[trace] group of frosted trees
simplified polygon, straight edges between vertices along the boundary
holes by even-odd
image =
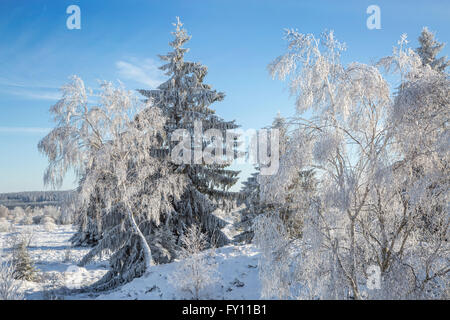
[[[14,227],[12,225],[43,225],[45,229],[50,230],[54,229],[57,224],[72,224],[71,209],[65,206],[62,211],[60,207],[48,206],[44,206],[43,208],[35,207],[34,208],[28,207],[24,209],[21,207],[16,207],[10,210],[7,207],[0,205],[0,232],[6,232]]]
[[[424,28],[419,39],[420,47],[415,50],[409,49],[404,34],[391,55],[372,65],[355,62],[344,64],[340,58],[346,47],[335,39],[333,32],[322,34],[320,38],[290,30],[286,31],[287,52],[273,61],[268,68],[273,77],[288,81],[291,92],[296,98],[296,115],[289,120],[288,130],[289,143],[280,158],[280,168],[275,175],[258,177],[260,193],[260,210],[253,223],[254,241],[261,249],[260,274],[265,298],[344,299],[368,299],[448,298],[450,262],[449,257],[449,149],[450,84],[446,68],[450,63],[444,58],[436,58],[443,45],[436,41],[433,34]],[[299,217],[298,233],[291,233],[283,213],[292,208]],[[387,81],[385,74],[394,74],[397,81]],[[290,193],[293,183],[297,192]]]
[[[139,90],[145,100],[131,92],[107,82],[102,83],[100,93],[95,95],[87,89],[81,79],[74,76],[68,84],[62,87],[62,99],[50,109],[57,126],[39,143],[39,150],[49,158],[49,165],[44,178],[46,183],[59,187],[67,170],[74,169],[80,179],[78,191],[77,215],[79,230],[72,239],[75,245],[85,245],[93,247],[82,260],[82,266],[96,257],[105,254],[110,256],[110,271],[94,285],[94,289],[102,290],[115,287],[136,277],[146,274],[154,263],[163,263],[172,261],[183,246],[183,235],[193,224],[206,234],[207,242],[222,245],[228,241],[220,230],[225,223],[212,214],[218,203],[230,202],[236,195],[228,190],[237,180],[238,172],[227,169],[229,163],[207,164],[203,162],[179,163],[172,161],[171,153],[177,141],[177,128],[189,134],[193,133],[195,122],[201,123],[204,129],[212,127],[223,131],[238,127],[232,122],[226,122],[216,115],[210,105],[224,98],[224,94],[216,91],[203,82],[208,70],[202,64],[184,61],[184,55],[189,50],[182,46],[190,39],[179,20],[175,23],[174,40],[169,43],[173,51],[160,57],[165,63],[160,69],[165,71],[169,79],[154,90]],[[212,142],[201,140],[199,144],[204,147]]]
[[[290,30],[286,31],[287,52],[268,65],[272,77],[288,81],[291,94],[296,97],[296,115],[288,119],[278,116],[271,126],[279,130],[280,167],[274,175],[259,175],[259,170],[249,178],[240,194],[246,204],[242,221],[245,231],[240,239],[254,242],[261,249],[260,270],[263,298],[346,299],[383,298],[448,298],[449,249],[448,240],[449,215],[448,198],[449,176],[449,95],[448,60],[436,57],[443,47],[425,27],[419,39],[420,47],[415,51],[408,48],[406,36],[402,37],[392,54],[373,65],[355,62],[344,64],[341,59],[346,45],[336,40],[332,32],[322,34],[320,38]],[[208,68],[198,63],[183,61],[187,49],[183,47],[190,38],[178,19],[170,46],[174,50],[160,57],[165,63],[160,69],[166,72],[167,80],[154,90],[138,90],[140,96],[108,82],[102,83],[100,93],[94,95],[77,76],[62,88],[62,99],[50,109],[57,126],[39,143],[39,148],[49,159],[45,182],[59,187],[66,172],[73,168],[79,177],[77,212],[78,231],[72,239],[75,245],[92,246],[81,265],[103,254],[110,256],[110,271],[92,287],[99,290],[112,288],[147,273],[153,264],[170,262],[178,255],[198,266],[197,260],[188,260],[187,230],[202,230],[201,249],[207,248],[212,243],[224,246],[228,239],[219,231],[224,222],[211,213],[219,206],[229,207],[236,195],[228,190],[237,180],[239,173],[228,168],[231,160],[211,164],[204,161],[187,163],[173,162],[172,151],[181,138],[179,128],[192,137],[199,122],[204,130],[214,128],[224,132],[237,126],[218,117],[210,105],[223,99],[224,95],[203,82]],[[188,147],[192,150],[207,147],[211,140],[193,140]]]

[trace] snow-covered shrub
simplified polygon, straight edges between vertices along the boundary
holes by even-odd
[[[2,253],[0,251],[0,300],[23,300],[23,295],[21,291],[21,281],[16,280],[14,273],[15,269],[13,263],[7,260],[2,257]]]
[[[46,231],[53,231],[56,227],[55,221],[53,217],[49,216],[43,216],[40,220],[40,225],[42,225]]]
[[[42,288],[43,300],[64,300],[64,296],[63,294],[67,288],[65,286],[65,276],[58,272],[47,272],[42,275],[41,283],[43,283]]]
[[[25,212],[23,208],[21,207],[15,207],[11,212],[11,213],[13,217],[13,222],[18,224],[25,216]]]
[[[179,256],[181,260],[178,264],[176,269],[170,276],[169,280],[174,287],[181,291],[189,292],[192,296],[193,299],[200,299],[202,290],[218,281],[217,270],[217,265],[213,262],[209,261],[208,256],[201,252],[206,248],[208,242],[205,234],[201,232],[200,228],[193,224],[181,238],[182,246]]]
[[[40,223],[41,225],[50,224],[55,224],[55,221],[53,217],[49,216],[44,216],[40,219]]]
[[[74,201],[70,202],[68,202],[63,205],[61,209],[61,212],[60,216],[59,223],[65,225],[74,223],[75,221],[76,205]]]
[[[33,220],[33,224],[41,224],[41,220],[42,220],[44,216],[40,215],[33,215],[32,220]]]
[[[50,232],[54,231],[57,226],[56,224],[51,222],[48,222],[43,224],[44,230],[48,231],[46,232]]]
[[[8,232],[10,228],[10,222],[5,218],[0,218],[0,232]]]
[[[27,214],[26,215],[20,222],[21,225],[32,225],[34,221],[33,222],[33,217],[31,213]]]
[[[0,218],[7,218],[9,216],[9,212],[8,208],[2,205],[0,205]]]
[[[53,219],[53,223],[58,223],[60,219],[61,215],[61,211],[60,208],[52,206],[46,206],[42,209],[44,217],[49,217]]]
[[[257,216],[254,220],[253,226],[254,236],[253,241],[257,247],[261,250],[261,255],[259,261],[259,273],[262,284],[262,298],[274,299],[273,298],[285,299],[292,296],[291,290],[292,278],[291,265],[292,260],[289,254],[289,247],[290,243],[285,225],[277,213],[267,213]]]

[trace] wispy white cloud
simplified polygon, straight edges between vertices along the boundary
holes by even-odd
[[[29,88],[47,90],[58,90],[58,88],[54,86],[45,85],[39,84],[40,85],[34,84],[27,84],[22,82],[9,79],[8,78],[0,77],[0,86],[16,87],[20,88],[29,89]]]
[[[0,78],[0,84],[1,92],[5,94],[15,95],[21,97],[25,99],[36,100],[51,100],[55,101],[60,99],[61,95],[58,90],[58,88],[49,86],[29,84],[18,82],[4,78]]]
[[[62,93],[43,90],[36,90],[31,89],[27,90],[19,90],[7,91],[6,93],[12,94],[16,96],[19,96],[26,99],[35,100],[40,100],[55,101],[55,102],[60,99],[61,99],[61,94]]]
[[[51,128],[35,127],[1,127],[0,125],[0,133],[20,133],[45,134],[51,131]]]
[[[158,69],[158,64],[152,59],[147,59],[140,61],[136,59],[131,59],[131,61],[125,61],[121,60],[116,62],[116,67],[120,76],[125,79],[132,80],[147,86],[151,88],[156,88],[163,80],[163,72]]]

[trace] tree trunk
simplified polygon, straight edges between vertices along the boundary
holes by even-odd
[[[356,272],[356,255],[355,248],[356,244],[355,237],[355,221],[354,217],[350,217],[351,221],[350,228],[350,257],[351,261],[350,270],[350,274],[352,283],[351,284],[354,297],[355,300],[359,300],[361,299],[358,286]]]
[[[146,268],[144,275],[145,276],[149,274],[150,267],[154,265],[154,260],[153,262],[150,246],[149,246],[145,237],[139,228],[134,219],[133,215],[131,211],[127,205],[127,213],[132,225],[134,230],[139,236],[141,240],[144,251],[145,266]]]

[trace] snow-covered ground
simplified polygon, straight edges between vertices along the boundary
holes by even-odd
[[[227,223],[221,230],[227,238],[230,243],[234,241],[234,237],[239,234],[243,231],[236,227],[241,218],[241,214],[240,210],[244,210],[244,205],[241,205],[243,206],[234,209],[229,212],[218,209],[213,212],[214,215]]]
[[[75,231],[74,227],[58,225],[53,231],[49,231],[39,225],[17,226],[15,232],[24,232],[32,235],[31,245],[29,249],[30,254],[43,280],[39,282],[24,281],[22,287],[26,299],[45,299],[52,298],[50,289],[65,288],[79,288],[95,282],[107,272],[108,264],[107,260],[98,260],[82,268],[75,266],[90,248],[75,248],[70,246],[69,240]],[[258,274],[258,252],[253,245],[232,245],[212,250],[208,250],[201,254],[208,255],[209,261],[216,263],[218,267],[217,282],[201,292],[201,297],[208,299],[259,299],[261,290]],[[168,264],[153,266],[148,277],[136,278],[131,282],[109,292],[89,293],[57,297],[64,299],[188,299],[192,298],[189,293],[180,291],[171,284],[169,280],[180,261]],[[13,234],[6,232],[0,232],[0,239],[3,250],[3,255],[7,255],[11,249],[8,245],[8,239]]]
[[[233,299],[237,300],[246,299],[260,299],[260,282],[258,278],[257,263],[258,253],[252,245],[235,246],[231,245],[210,251],[203,252],[211,257],[218,266],[218,274],[219,278],[216,284],[206,288],[201,293],[201,297],[207,299]],[[146,278],[138,278],[112,292],[100,295],[97,299],[191,299],[190,293],[178,291],[169,281],[170,275],[174,272],[179,261],[168,264],[160,265],[153,267],[150,275]]]
[[[97,261],[83,269],[76,266],[81,259],[87,252],[90,248],[77,248],[71,247],[69,240],[75,231],[74,227],[70,225],[57,225],[54,230],[50,231],[45,229],[42,225],[31,225],[29,226],[14,226],[14,232],[0,232],[0,241],[2,249],[2,255],[7,256],[11,251],[11,245],[10,240],[14,233],[21,233],[31,236],[31,241],[29,249],[29,253],[35,265],[40,281],[23,281],[21,288],[23,290],[26,299],[45,299],[49,298],[50,291],[61,287],[76,288],[87,285],[96,281],[107,271],[107,261]]]

